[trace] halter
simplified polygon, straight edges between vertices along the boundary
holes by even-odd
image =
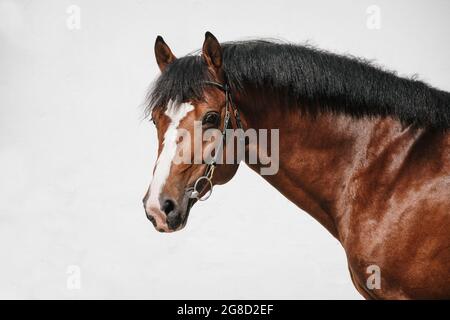
[[[200,201],[205,201],[210,197],[212,193],[213,185],[212,181],[215,169],[217,165],[217,161],[221,155],[221,153],[217,152],[211,162],[206,166],[205,172],[202,176],[198,178],[194,184],[190,198],[192,199],[196,199]],[[222,138],[220,142],[220,148],[215,150],[221,150],[225,141],[226,137],[226,129],[230,128],[231,122],[231,113],[232,111],[238,128],[241,129],[243,128],[238,109],[233,105],[231,93],[228,84],[221,84],[217,82],[211,81],[204,81],[205,84],[211,85],[217,87],[225,93],[225,112],[224,123],[222,133]],[[201,181],[206,181],[206,186],[209,185],[209,191],[201,198],[199,197],[204,188],[202,190],[198,190],[199,185]]]

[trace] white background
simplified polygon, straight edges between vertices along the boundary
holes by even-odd
[[[154,39],[161,33],[176,55],[180,56],[199,48],[208,29],[221,41],[260,37],[275,37],[294,42],[309,42],[334,52],[363,56],[406,75],[418,73],[422,79],[442,89],[450,90],[450,36],[450,1],[216,1],[212,0],[166,1],[31,1],[0,0],[0,298],[289,298],[312,298],[361,299],[350,281],[344,252],[340,245],[322,226],[287,200],[261,178],[243,165],[231,183],[217,188],[211,200],[194,206],[187,226],[183,231],[172,234],[158,234],[144,215],[141,200],[149,184],[156,155],[157,142],[154,127],[142,119],[142,103],[148,86],[158,73],[153,53]],[[376,4],[381,10],[381,30],[367,29],[367,7]],[[66,285],[69,265],[77,265],[81,271],[81,289],[72,291]],[[66,25],[70,4],[81,8],[81,30],[70,30]]]

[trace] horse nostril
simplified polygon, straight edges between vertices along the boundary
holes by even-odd
[[[167,215],[172,212],[175,208],[175,205],[173,201],[169,199],[167,200],[165,200],[161,207],[161,210]]]

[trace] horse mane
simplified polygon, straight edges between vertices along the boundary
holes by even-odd
[[[311,113],[327,112],[342,113],[355,117],[391,116],[406,124],[410,124],[419,127],[430,127],[438,129],[446,129],[450,127],[450,93],[434,88],[420,80],[398,77],[395,72],[385,70],[368,61],[350,56],[339,55],[308,46],[262,40],[223,43],[223,66],[230,89],[243,92],[248,88],[262,89],[262,94],[269,94],[278,99],[281,107],[297,107]],[[169,100],[180,102],[194,98],[201,99],[206,80],[212,80],[205,63],[199,54],[196,52],[173,61],[156,80],[147,97],[147,116],[155,106],[165,106]]]

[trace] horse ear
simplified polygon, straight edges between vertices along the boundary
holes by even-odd
[[[206,32],[202,50],[202,55],[207,65],[211,69],[217,74],[220,72],[222,65],[222,48],[220,44],[214,35],[210,32]]]
[[[170,49],[161,36],[157,36],[155,43],[155,48],[154,46],[156,60],[161,72],[170,64],[176,59],[176,58]]]

